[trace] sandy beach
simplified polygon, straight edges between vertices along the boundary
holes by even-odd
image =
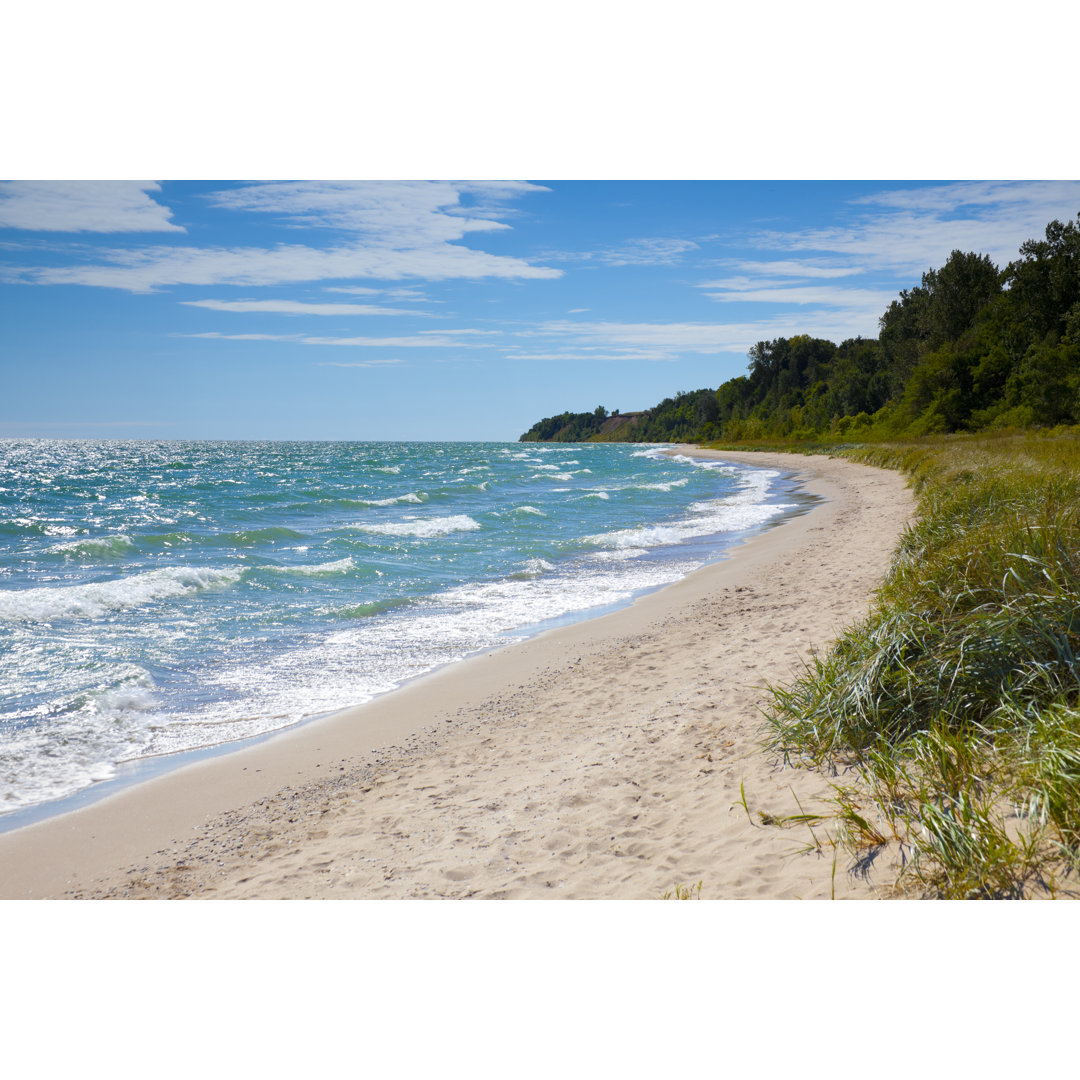
[[[684,452],[794,471],[824,503],[738,547],[731,556],[618,611],[452,665],[365,705],[304,725],[234,753],[192,763],[77,810],[0,836],[0,898],[659,898],[679,885],[700,886],[701,899],[871,897],[881,895],[880,880],[853,875],[830,848],[800,853],[810,834],[758,825],[758,813],[787,814],[813,809],[828,792],[828,778],[806,770],[784,769],[760,749],[762,687],[788,679],[813,648],[825,649],[842,626],[864,615],[915,503],[901,475],[824,457],[719,453],[681,447]]]

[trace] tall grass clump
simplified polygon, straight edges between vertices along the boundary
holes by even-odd
[[[846,630],[827,655],[814,657],[793,685],[773,689],[768,716],[769,744],[789,762],[852,768],[858,780],[837,790],[841,817],[866,822],[870,806],[881,824],[872,831],[898,840],[905,860],[900,881],[940,897],[1016,897],[1070,888],[1080,856],[1080,434],[1067,430],[1048,433],[1003,433],[857,446],[834,451],[855,460],[907,473],[920,502],[868,619]],[[866,844],[866,828],[846,831],[852,849]]]

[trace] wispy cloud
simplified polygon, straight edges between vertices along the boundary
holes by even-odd
[[[675,265],[686,252],[697,249],[698,245],[693,241],[674,238],[639,238],[630,240],[620,248],[597,252],[597,258],[602,262],[615,266],[636,266]]]
[[[511,227],[496,218],[505,214],[504,200],[550,189],[522,181],[482,182],[404,181],[299,181],[249,184],[212,193],[206,197],[220,208],[271,214],[305,228],[332,228],[364,236],[369,241],[396,247],[424,247],[460,239],[468,232],[505,230]],[[463,204],[462,195],[483,197],[489,200],[484,207]]]
[[[63,266],[24,266],[5,269],[6,280],[34,284],[77,284],[146,292],[177,285],[224,285],[261,286],[325,280],[417,278],[431,280],[462,278],[548,279],[560,277],[563,271],[514,256],[492,254],[456,243],[468,233],[509,229],[489,213],[483,217],[461,203],[462,192],[485,190],[501,199],[545,189],[519,182],[489,185],[457,185],[441,182],[392,182],[348,183],[263,183],[217,192],[207,197],[221,208],[274,214],[286,226],[332,229],[349,234],[328,247],[284,243],[272,248],[159,246],[94,250],[95,261]]]
[[[427,317],[426,313],[395,308],[389,308],[370,305],[339,303],[318,303],[284,300],[257,300],[229,301],[208,299],[195,301],[180,301],[184,305],[225,312],[244,313],[278,313],[294,315],[338,316],[343,315],[385,315],[389,316],[410,315]]]
[[[204,332],[200,333],[176,334],[170,336],[199,339],[214,339],[234,341],[264,341],[299,342],[303,341],[303,335],[294,334],[290,335],[258,333],[225,334],[218,332]]]
[[[407,301],[442,302],[432,300],[421,290],[413,288],[380,288],[365,286],[324,286],[324,291],[338,293],[365,296],[384,296],[390,299]]]
[[[421,330],[417,333],[428,335],[468,335],[472,336],[479,335],[483,336],[498,335],[503,331],[489,329],[463,328],[456,329]]]
[[[507,358],[521,360],[633,360],[674,361],[689,355],[744,354],[758,341],[804,333],[839,341],[866,331],[852,330],[852,321],[858,314],[845,309],[803,309],[788,313],[779,313],[757,320],[734,322],[695,322],[643,323],[550,321],[515,336],[543,340],[549,349],[510,352]]]
[[[458,330],[421,331],[415,336],[373,337],[359,336],[347,337],[315,336],[300,334],[247,333],[231,334],[216,332],[189,333],[172,335],[178,337],[230,341],[272,341],[306,345],[336,346],[366,348],[463,348],[462,335],[479,335],[496,334],[496,331]],[[468,342],[468,348],[490,348],[494,346],[489,342]]]
[[[665,237],[633,238],[617,246],[593,251],[565,251],[545,252],[542,257],[547,261],[580,262],[595,262],[610,266],[671,266],[677,264],[687,252],[698,249],[698,243],[688,239]]]
[[[119,232],[185,232],[184,228],[171,222],[172,211],[151,198],[149,193],[161,191],[159,183],[146,181],[54,181],[10,180],[0,182],[0,227],[37,231],[114,233]]]
[[[400,348],[425,348],[462,347],[462,340],[451,331],[425,333],[420,331],[426,336],[404,337],[304,337],[300,339],[302,344],[371,348],[379,347]],[[493,347],[489,342],[470,342],[469,348],[486,348]]]
[[[825,285],[778,285],[774,287],[758,287],[744,279],[718,292],[706,293],[710,298],[719,302],[767,303],[774,304],[816,305],[853,310],[871,310],[880,313],[897,294],[891,290],[882,290],[836,287]]]
[[[769,261],[732,259],[724,260],[724,264],[746,275],[745,280],[753,280],[759,282],[764,278],[773,279],[830,279],[847,277],[864,273],[865,267],[858,265],[823,265],[821,260],[778,259]],[[724,282],[704,282],[700,287],[723,287]]]
[[[1053,218],[1072,219],[1080,208],[1080,181],[1034,181],[1021,183],[967,182],[921,188],[886,190],[852,200],[856,215],[849,224],[789,231],[762,231],[751,239],[760,248],[787,252],[814,251],[856,260],[869,269],[901,273],[915,278],[929,267],[943,265],[952,249],[988,254],[1001,267],[1017,257],[1019,246],[1029,238],[1043,236],[1047,222]]]
[[[393,366],[405,363],[399,358],[394,358],[390,359],[376,359],[361,361],[346,362],[324,361],[318,361],[317,366],[344,368],[373,368]]]
[[[220,285],[263,286],[323,280],[367,277],[389,279],[413,277],[431,280],[480,277],[540,279],[561,277],[561,270],[533,265],[520,258],[488,254],[448,243],[425,249],[396,250],[388,247],[344,247],[320,249],[302,245],[282,245],[273,249],[249,248],[223,249],[150,247],[139,249],[113,249],[96,252],[101,262],[87,265],[12,267],[6,271],[7,280],[35,284],[73,284],[117,288],[141,293],[178,285]]]

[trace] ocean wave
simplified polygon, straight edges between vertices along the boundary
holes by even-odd
[[[283,573],[306,575],[317,575],[343,573],[356,568],[356,564],[352,556],[335,561],[318,564],[303,564],[287,566],[279,565],[265,567],[264,569],[276,572]]]
[[[323,613],[335,618],[347,619],[366,619],[390,610],[414,603],[412,599],[395,598],[350,605],[335,608],[323,609]]]
[[[679,479],[666,482],[650,483],[628,486],[633,490],[653,490],[663,492],[669,492],[674,488],[684,486],[689,483],[689,476]]]
[[[430,496],[425,492],[410,492],[403,495],[380,499],[366,500],[357,500],[353,505],[359,506],[380,507],[406,503],[411,504],[421,504],[427,501]]]
[[[536,507],[529,505],[524,505],[513,508],[509,513],[532,515],[546,517],[547,515],[544,511]]]
[[[195,538],[192,534],[181,531],[162,534],[150,534],[138,537],[138,546],[143,549],[150,548],[168,548],[193,542]]]
[[[131,537],[120,534],[112,536],[72,541],[54,545],[45,551],[50,554],[61,554],[84,558],[110,558],[133,551],[135,547]]]
[[[738,496],[709,503],[693,503],[690,509],[696,513],[695,517],[681,521],[665,524],[636,526],[590,537],[589,541],[599,546],[615,549],[652,548],[679,544],[703,536],[740,531],[761,525],[792,507],[791,504],[767,504],[747,500],[743,501]]]
[[[295,540],[307,538],[305,534],[286,527],[279,526],[200,535],[185,531],[177,531],[160,534],[149,534],[136,537],[133,542],[138,548],[147,549],[174,547],[178,545],[195,543],[199,545],[218,547],[252,547],[264,543],[274,543],[280,540]]]
[[[162,600],[190,596],[209,589],[220,588],[236,583],[242,575],[242,570],[190,567],[176,567],[151,570],[123,578],[74,586],[44,587],[0,592],[0,621],[19,622],[48,621],[61,618],[95,618],[105,614]]]
[[[20,517],[0,521],[0,534],[19,536],[27,534],[41,536],[74,536],[87,530],[78,527],[55,524],[47,519],[39,519]]]
[[[481,528],[480,523],[467,515],[452,515],[445,517],[423,518],[413,517],[398,522],[376,523],[358,523],[352,527],[374,534],[392,536],[409,536],[421,538],[430,538],[460,531],[473,531]]]
[[[526,561],[526,562],[521,570],[510,575],[510,578],[514,580],[533,580],[545,573],[555,569],[555,565],[541,558],[532,558]]]

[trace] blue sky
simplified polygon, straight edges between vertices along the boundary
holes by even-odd
[[[1052,218],[1070,219],[1080,207],[1078,182],[539,181],[375,181],[226,182],[10,181],[0,183],[0,309],[4,386],[0,431],[5,436],[300,439],[513,439],[540,417],[564,410],[644,408],[679,390],[713,386],[745,371],[747,348],[756,341],[803,332],[833,339],[876,334],[878,317],[892,299],[956,248],[987,253],[1002,266]]]

